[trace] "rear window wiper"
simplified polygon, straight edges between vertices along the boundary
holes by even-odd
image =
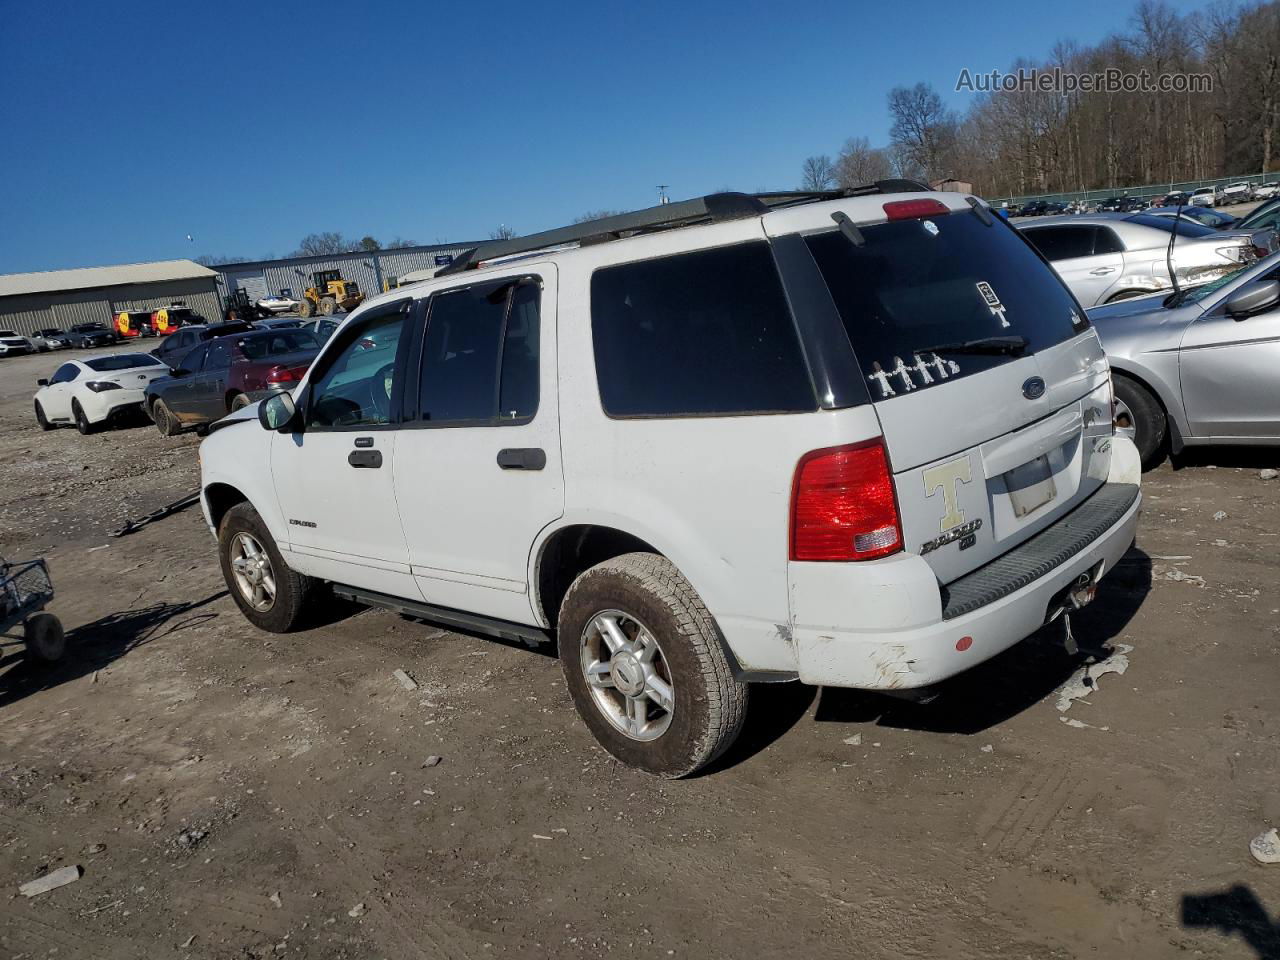
[[[980,354],[1021,356],[1030,344],[1026,337],[1016,336],[1008,337],[990,337],[961,342],[919,348],[914,351],[921,354],[928,353]]]

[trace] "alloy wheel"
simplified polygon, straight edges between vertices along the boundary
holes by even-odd
[[[640,741],[655,740],[666,732],[674,715],[676,694],[666,659],[654,634],[639,620],[619,610],[605,610],[589,619],[582,633],[580,644],[580,664],[594,703],[606,719],[627,737]]]
[[[276,579],[269,555],[254,536],[245,532],[236,533],[229,546],[231,565],[237,588],[245,602],[258,612],[268,612],[276,601]]]

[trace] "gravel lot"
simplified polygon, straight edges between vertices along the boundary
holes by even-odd
[[[50,374],[66,353],[0,361],[0,551],[11,558],[47,554],[59,593],[54,606],[78,647],[59,669],[37,670],[11,649],[0,666],[0,957],[85,958],[620,956],[885,958],[1280,957],[1280,867],[1254,863],[1247,842],[1280,820],[1280,482],[1258,477],[1280,454],[1218,451],[1148,474],[1139,543],[1074,623],[1077,640],[1124,674],[1106,673],[1064,712],[1057,693],[1086,660],[1066,655],[1050,629],[958,681],[929,706],[795,684],[757,688],[746,736],[712,772],[686,782],[662,783],[621,767],[601,752],[575,717],[553,657],[368,611],[288,638],[252,630],[225,594],[211,541],[194,509],[115,541],[107,531],[198,486],[195,437],[163,438],[148,424],[82,438],[71,428],[41,434],[30,410],[35,378]],[[78,882],[28,900],[17,885],[69,864],[84,868]],[[418,681],[408,692],[391,675],[399,667]]]

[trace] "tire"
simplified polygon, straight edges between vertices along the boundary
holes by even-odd
[[[1117,293],[1109,297],[1104,304],[1110,304],[1147,295],[1152,291],[1132,290],[1125,290]]]
[[[330,297],[325,297],[320,300],[319,305],[319,313],[325,316],[331,316],[337,311],[337,305],[335,300]]]
[[[151,408],[151,414],[158,430],[162,436],[171,437],[176,435],[180,430],[180,423],[162,399],[156,399]]]
[[[1115,375],[1112,379],[1116,396],[1130,411],[1134,421],[1135,441],[1144,470],[1149,470],[1158,465],[1166,455],[1168,443],[1168,426],[1166,413],[1156,398],[1145,387],[1126,377]]]
[[[41,612],[33,615],[26,620],[24,627],[24,644],[29,657],[42,663],[55,663],[63,657],[67,648],[67,643],[63,628],[57,617],[51,614]]]
[[[78,402],[73,400],[72,409],[76,427],[81,435],[91,435],[96,429],[95,425],[90,423],[82,408]]]
[[[252,401],[246,394],[238,393],[231,400],[229,406],[229,411],[234,412],[250,405]]]
[[[260,516],[249,503],[240,503],[228,511],[220,524],[218,534],[220,564],[229,592],[246,618],[258,628],[273,633],[286,633],[297,629],[303,622],[303,610],[316,601],[324,588],[321,582],[293,571],[288,567]],[[254,547],[265,556],[265,564],[256,567],[251,563],[239,564],[238,560],[252,560]],[[258,586],[263,587],[262,596],[268,603],[255,605]]]
[[[612,558],[585,571],[573,582],[561,606],[558,625],[560,659],[569,691],[582,718],[601,745],[616,758],[633,767],[664,778],[679,778],[693,773],[721,755],[740,734],[748,702],[748,686],[733,677],[718,627],[688,581],[667,559],[654,554],[634,553]],[[619,658],[617,649],[609,652],[609,673],[597,673],[600,683],[587,682],[588,661],[602,668],[606,632],[598,627],[611,619],[630,643]],[[659,706],[661,684],[672,697],[670,709]],[[632,704],[638,701],[643,712],[639,719],[632,715]],[[656,652],[636,659],[635,650],[651,651],[656,644]]]
[[[39,401],[35,401],[34,406],[36,420],[43,431],[52,431],[56,426],[48,421],[41,405]]]
[[[311,318],[314,314],[314,306],[312,302],[309,298],[303,297],[297,310],[298,315],[303,318]]]

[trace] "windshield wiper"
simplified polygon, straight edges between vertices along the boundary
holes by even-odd
[[[1025,337],[1017,336],[991,337],[961,342],[917,348],[914,353],[930,353],[980,354],[1021,356],[1029,346],[1029,342]]]

